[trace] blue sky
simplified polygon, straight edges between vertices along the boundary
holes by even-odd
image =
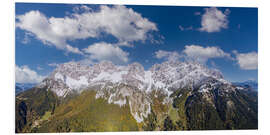
[[[92,64],[104,60],[109,60],[116,64],[126,65],[135,62],[139,62],[147,69],[156,63],[160,63],[167,60],[188,60],[197,61],[208,66],[210,68],[215,68],[221,71],[226,79],[232,81],[257,80],[258,73],[257,69],[258,59],[258,28],[257,24],[258,12],[257,8],[197,7],[167,6],[130,6],[94,5],[56,4],[30,4],[16,3],[16,30],[15,35],[16,61],[16,82],[39,82],[53,71],[55,65],[71,61],[76,61],[85,64]]]

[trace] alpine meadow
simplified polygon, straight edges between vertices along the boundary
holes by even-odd
[[[158,6],[126,5],[67,4],[25,3],[16,3],[15,20],[15,89],[15,133],[46,133],[69,132],[162,131],[204,130],[236,130],[245,129],[258,130],[258,124],[258,8],[214,7]]]

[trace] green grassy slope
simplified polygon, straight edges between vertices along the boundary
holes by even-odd
[[[138,127],[136,121],[133,117],[130,112],[129,106],[127,105],[121,107],[115,104],[108,104],[108,101],[101,98],[95,100],[95,91],[88,90],[83,92],[82,94],[72,99],[68,102],[59,106],[55,111],[54,115],[50,117],[50,121],[44,122],[41,127],[36,130],[36,132],[83,132],[87,131],[89,132],[110,131],[137,131]]]

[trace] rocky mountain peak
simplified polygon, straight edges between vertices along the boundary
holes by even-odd
[[[95,64],[94,63],[93,69],[100,72],[114,72],[118,69],[117,68],[112,62],[108,61],[102,61],[102,62]]]

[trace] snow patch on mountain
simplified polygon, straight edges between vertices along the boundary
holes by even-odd
[[[69,87],[72,89],[77,89],[88,86],[89,83],[88,82],[86,77],[84,76],[80,76],[78,80],[74,79],[70,77],[67,77],[66,79],[66,83],[68,86]]]
[[[117,104],[121,107],[125,105],[126,103],[126,99],[123,100],[121,99],[118,100],[113,102],[115,104]]]
[[[55,79],[58,80],[65,80],[62,74],[58,73],[55,74]]]

